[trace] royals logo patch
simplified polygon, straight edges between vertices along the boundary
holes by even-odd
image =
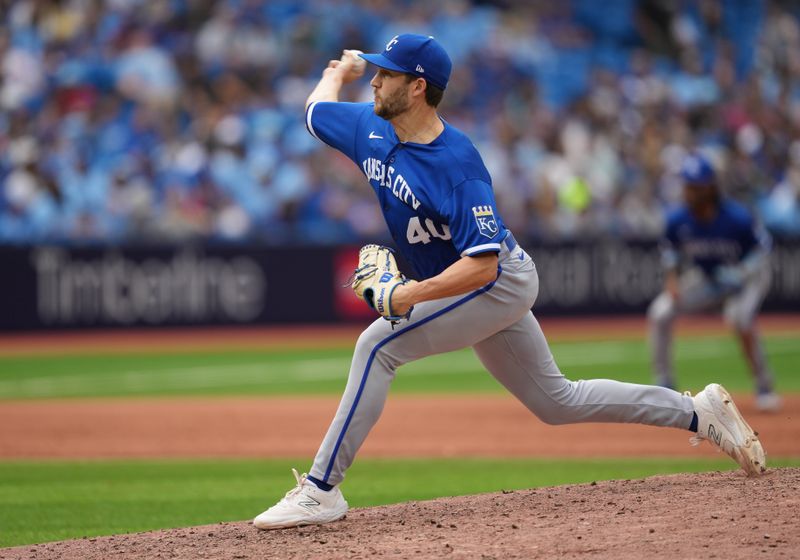
[[[472,209],[477,226],[480,234],[490,238],[494,237],[498,231],[498,227],[494,216],[492,207],[488,205],[487,205],[473,207]]]

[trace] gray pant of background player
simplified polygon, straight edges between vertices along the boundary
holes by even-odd
[[[549,424],[588,422],[638,423],[688,429],[693,417],[693,400],[674,391],[660,387],[623,383],[610,380],[568,381],[559,371],[540,327],[530,310],[538,294],[539,282],[533,260],[510,239],[504,243],[499,258],[502,271],[495,283],[470,294],[423,303],[416,306],[409,321],[403,321],[393,330],[389,322],[380,318],[364,331],[357,342],[346,388],[337,412],[317,455],[310,473],[313,477],[333,485],[340,483],[367,435],[380,416],[392,381],[399,366],[426,356],[471,346],[487,370],[541,420]]]
[[[759,334],[755,327],[755,320],[761,305],[769,289],[771,278],[771,269],[768,265],[760,268],[745,284],[739,292],[725,296],[710,282],[700,269],[692,268],[682,273],[679,279],[677,303],[668,293],[662,293],[654,299],[648,310],[648,319],[650,323],[650,340],[656,383],[670,388],[675,386],[672,359],[672,338],[674,320],[679,314],[721,310],[725,321],[737,334],[756,383],[756,389],[759,394],[772,393],[773,379],[768,367]]]

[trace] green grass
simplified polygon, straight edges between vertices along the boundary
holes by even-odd
[[[273,460],[256,461],[233,460],[227,461],[192,461],[0,462],[0,547],[64,539],[248,519],[275,502],[292,484],[289,469],[293,464],[305,468],[305,461]],[[346,379],[351,348],[322,350],[221,352],[215,351],[97,355],[42,355],[0,357],[0,399],[116,396],[340,394]],[[349,472],[343,488],[351,505],[356,507],[446,496],[616,478],[635,478],[661,473],[686,472],[737,468],[730,460],[640,459],[613,460],[359,460]],[[612,340],[605,342],[562,342],[551,345],[562,371],[572,379],[603,377],[642,383],[650,383],[648,346],[641,340]],[[721,381],[734,391],[749,391],[752,383],[732,337],[678,338],[675,357],[681,386],[696,389],[712,381]],[[482,367],[470,350],[427,358],[400,368],[392,392],[497,392],[504,391]],[[800,391],[800,345],[797,337],[773,336],[766,338],[768,355],[782,391]],[[800,466],[800,458],[779,460],[770,457],[770,464]]]
[[[224,461],[182,461],[12,462],[0,463],[0,547],[58,540],[249,519],[274,503],[294,484],[289,468],[293,465],[304,467],[305,461],[277,460],[228,460]],[[612,479],[638,478],[655,474],[736,469],[731,460],[637,459],[626,458],[609,460],[480,459],[400,460],[360,460],[349,471],[343,489],[352,508],[438,497]],[[773,466],[800,466],[799,459],[770,460]]]
[[[265,351],[190,352],[98,355],[38,355],[0,358],[0,399],[141,395],[340,394],[349,368],[351,348],[321,350]],[[571,379],[609,378],[640,383],[651,383],[648,348],[643,340],[611,340],[604,342],[554,342],[552,349],[560,368]],[[675,351],[678,380],[682,389],[697,389],[715,380],[735,391],[750,391],[752,384],[744,362],[732,336],[678,338]],[[467,349],[444,355],[434,356],[400,367],[392,392],[490,392],[503,390],[481,366],[471,351]],[[800,345],[797,337],[773,336],[766,338],[767,354],[782,391],[800,391]]]

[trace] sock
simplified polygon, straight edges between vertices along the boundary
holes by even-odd
[[[688,429],[691,431],[696,433],[698,430],[698,416],[696,412],[693,412],[693,416],[692,420]]]
[[[310,481],[320,489],[324,491],[328,491],[332,490],[334,486],[326,483],[310,475],[305,478]]]

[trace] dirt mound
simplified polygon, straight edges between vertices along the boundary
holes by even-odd
[[[632,559],[661,557],[666,551],[674,558],[792,558],[800,548],[800,468],[773,469],[759,479],[748,479],[739,471],[653,477],[639,480],[612,481],[404,503],[389,506],[352,510],[345,520],[330,525],[264,532],[256,530],[248,521],[53,543],[0,550],[0,558],[45,560],[50,559],[167,558],[179,559],[316,558],[363,558],[367,557],[416,558],[599,558]]]

